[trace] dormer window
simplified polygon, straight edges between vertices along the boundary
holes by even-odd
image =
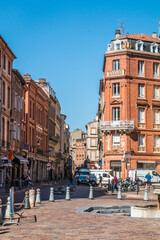
[[[143,47],[144,43],[141,41],[137,41],[136,44],[136,50],[141,51],[143,51]]]
[[[121,48],[121,41],[120,40],[116,40],[114,43],[114,50],[120,50]]]
[[[152,43],[150,48],[151,52],[156,53],[158,53],[158,44],[156,43]]]
[[[119,43],[117,44],[116,45],[116,50],[120,50],[120,43]]]

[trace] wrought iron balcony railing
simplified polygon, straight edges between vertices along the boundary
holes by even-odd
[[[129,130],[133,131],[134,129],[134,120],[121,120],[117,121],[104,121],[100,123],[100,127],[102,131],[117,130]]]

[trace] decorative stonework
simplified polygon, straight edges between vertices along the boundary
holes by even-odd
[[[125,149],[125,144],[124,135],[121,135],[121,150],[124,151]]]
[[[125,70],[123,69],[119,70],[115,70],[109,71],[107,73],[107,77],[121,76],[123,76],[125,74]]]
[[[109,134],[108,139],[108,151],[112,150],[111,149],[111,136]]]

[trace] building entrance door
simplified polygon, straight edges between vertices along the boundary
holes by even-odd
[[[115,174],[117,178],[120,178],[121,176],[121,161],[112,161],[111,164],[112,174],[114,175]]]

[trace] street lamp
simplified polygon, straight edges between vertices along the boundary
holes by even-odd
[[[126,163],[126,179],[127,177],[127,164],[129,159],[131,159],[131,153],[128,151],[124,151],[123,158],[123,160],[122,161]]]

